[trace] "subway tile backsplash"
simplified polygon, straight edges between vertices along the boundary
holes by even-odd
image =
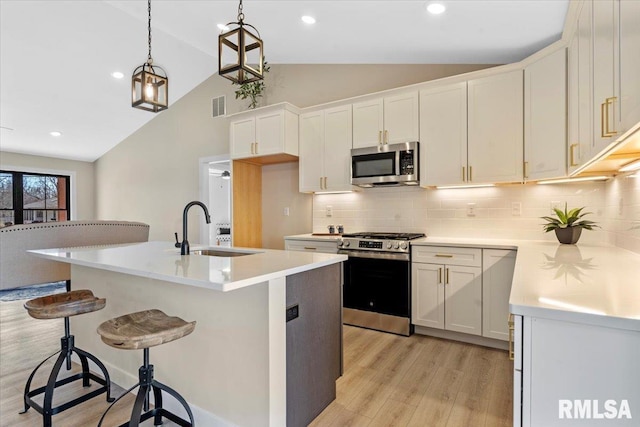
[[[588,218],[598,223],[602,228],[583,232],[581,242],[592,243],[601,242],[610,243],[640,253],[640,176],[626,174],[606,182],[593,182],[556,185],[513,185],[484,188],[435,190],[410,187],[376,188],[345,194],[322,194],[313,196],[313,232],[327,232],[327,225],[344,225],[346,232],[375,231],[423,232],[430,236],[497,238],[509,238],[531,240],[555,240],[554,233],[543,233],[541,216],[550,214],[552,205],[564,206],[565,202],[571,207],[586,206],[586,211],[593,212]],[[332,216],[327,216],[328,206]]]

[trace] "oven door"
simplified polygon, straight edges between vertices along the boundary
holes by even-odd
[[[343,251],[350,257],[344,264],[344,282],[343,293],[344,323],[359,326],[405,335],[410,335],[411,331],[410,318],[410,262],[408,254],[389,254],[364,251]]]

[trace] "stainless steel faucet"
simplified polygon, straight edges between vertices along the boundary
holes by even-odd
[[[202,202],[198,201],[192,201],[187,204],[184,209],[183,214],[183,239],[181,243],[181,255],[190,255],[190,249],[188,240],[187,221],[187,215],[190,208],[195,205],[199,205],[203,210],[205,214],[205,219],[207,224],[211,223],[209,212],[206,206]]]

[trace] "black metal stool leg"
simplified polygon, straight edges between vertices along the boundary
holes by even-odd
[[[57,359],[51,372],[45,388],[43,403],[43,427],[51,427],[52,410],[52,406],[53,394],[56,384],[56,380],[63,363],[67,357],[67,355],[63,350]]]
[[[154,406],[155,410],[154,421],[154,425],[158,426],[163,424],[162,419],[162,413],[163,405],[162,396],[162,392],[160,388],[156,386],[156,382],[154,380],[151,385],[153,390],[154,396]]]
[[[131,417],[129,423],[129,427],[138,427],[140,423],[143,412],[143,408],[146,398],[146,396],[149,390],[149,385],[141,385],[139,390],[132,410]]]
[[[29,377],[27,382],[25,386],[24,399],[24,403],[25,407],[24,411],[23,411],[18,414],[23,414],[27,412],[30,407],[27,401],[27,396],[30,390],[31,383],[38,369],[50,359],[58,354],[63,350],[59,350],[51,355],[45,359],[34,369]]]
[[[124,392],[112,402],[102,415],[100,419],[97,427],[101,427],[102,423],[104,419],[107,414],[116,403],[121,399],[127,395],[134,389],[139,386],[140,386],[140,383],[136,383],[136,384]]]
[[[113,402],[114,398],[111,395],[111,384],[110,377],[106,368],[102,362],[98,358],[91,354],[83,350],[78,348],[74,348],[74,350],[79,356],[82,359],[83,356],[88,359],[94,362],[102,372],[103,377],[105,381],[107,390],[107,396],[106,398],[107,402]]]
[[[189,416],[190,424],[174,415],[169,413],[165,412],[165,416],[176,423],[184,427],[194,427],[195,425],[193,415],[191,410],[185,399],[177,392],[173,389],[168,386],[157,381],[153,379],[152,385],[156,388],[160,389],[166,392],[170,395],[174,397],[184,408]],[[174,416],[166,416],[169,414]]]

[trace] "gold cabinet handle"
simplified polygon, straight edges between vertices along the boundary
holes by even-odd
[[[445,284],[449,284],[449,268],[445,267]]]
[[[613,121],[615,125],[615,104],[617,99],[618,98],[614,96],[614,97],[607,98],[605,102],[606,106],[606,136],[609,137],[615,136],[618,132],[614,129],[609,129],[610,120],[609,111],[609,105],[611,105],[611,109],[613,114]]]
[[[570,166],[578,166],[578,165],[575,161],[574,151],[575,147],[577,147],[580,145],[577,143],[570,145],[569,153],[570,157]]]
[[[471,182],[472,180],[472,166],[469,166],[468,181]]]
[[[307,250],[317,250],[317,248],[315,247],[306,247],[305,245],[304,249]]]
[[[466,168],[463,165],[462,170],[462,181],[465,182],[466,182],[465,171]]]
[[[605,103],[601,103],[601,137],[606,138],[604,137],[608,137],[608,135],[606,135],[605,114],[606,106],[606,101]]]
[[[327,178],[325,175],[324,180],[324,189],[326,190],[328,188],[327,183]]]
[[[515,323],[513,314],[510,314],[508,319],[509,339],[509,344],[508,348],[509,354],[509,360],[513,361],[515,359],[514,342]]]
[[[435,254],[435,257],[450,258],[451,258],[454,256],[450,254]]]
[[[529,178],[528,173],[528,162],[526,161],[524,162],[523,163],[523,175],[525,179]]]
[[[388,144],[388,130],[384,130],[384,144]]]
[[[383,141],[382,136],[382,132],[380,129],[378,136],[378,141],[379,145],[381,145]]]
[[[441,267],[439,268],[438,269],[438,283],[442,283],[442,267]]]

